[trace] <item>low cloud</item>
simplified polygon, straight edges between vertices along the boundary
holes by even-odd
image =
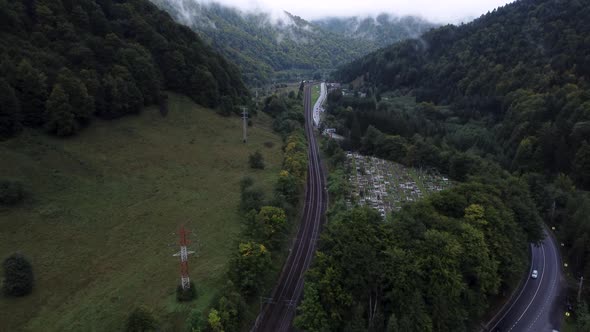
[[[338,1],[330,0],[319,1],[315,0],[300,0],[296,1],[288,0],[221,0],[217,2],[229,6],[236,7],[246,12],[257,12],[264,11],[269,12],[275,17],[280,16],[284,10],[309,20],[332,16],[340,16],[375,15],[381,13],[389,13],[402,16],[407,15],[420,16],[435,23],[455,23],[466,22],[496,8],[511,2],[506,0],[424,0],[366,0],[360,1],[342,0]],[[212,0],[199,0],[199,2],[207,3]]]

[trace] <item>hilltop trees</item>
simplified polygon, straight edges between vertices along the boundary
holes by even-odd
[[[47,97],[47,77],[43,72],[33,67],[27,59],[21,60],[16,69],[16,76],[12,83],[17,94],[21,106],[22,124],[30,126],[38,126],[44,123],[44,116],[45,104]]]
[[[468,24],[457,26],[447,26],[427,32],[418,40],[407,40],[383,49],[340,69],[337,76],[346,82],[363,76],[367,82],[365,90],[374,89],[381,93],[394,90],[399,94],[411,94],[419,103],[414,115],[399,111],[399,107],[372,110],[358,114],[385,133],[409,137],[405,131],[438,138],[439,142],[448,143],[464,152],[468,151],[483,156],[489,156],[506,168],[521,173],[534,172],[554,176],[560,173],[568,174],[581,188],[588,189],[590,185],[584,172],[586,149],[584,143],[590,141],[590,107],[589,85],[590,69],[587,17],[590,13],[590,8],[581,2],[519,1],[493,11]],[[421,107],[434,104],[440,107]],[[362,125],[363,133],[367,123]]]
[[[109,119],[139,112],[143,106],[161,102],[162,89],[167,89],[186,94],[200,104],[210,107],[218,106],[222,95],[234,102],[241,101],[248,93],[240,78],[237,68],[215,53],[189,29],[173,22],[170,17],[146,0],[119,2],[88,0],[72,6],[68,1],[39,0],[25,5],[18,2],[3,2],[0,6],[3,28],[0,41],[0,66],[2,107],[0,111],[0,136],[7,137],[16,134],[21,125],[35,127],[45,126],[49,132],[62,136],[72,135],[89,122],[94,114]]]
[[[52,92],[48,99],[46,108],[47,110],[45,127],[48,131],[59,136],[68,136],[77,132],[78,128],[78,124],[76,121],[73,109],[70,104],[68,96],[63,88],[60,84],[56,84],[54,87]]]
[[[0,139],[15,135],[21,129],[21,120],[20,105],[14,90],[3,77],[0,81],[0,98]]]

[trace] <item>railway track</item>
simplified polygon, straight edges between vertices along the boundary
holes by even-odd
[[[321,164],[317,141],[314,134],[313,107],[311,96],[311,85],[306,85],[304,91],[304,108],[306,121],[305,130],[308,141],[308,152],[309,162],[305,196],[305,202],[303,214],[296,238],[284,265],[277,284],[274,289],[271,298],[264,301],[254,326],[251,331],[268,331],[276,332],[291,331],[296,308],[302,297],[303,293],[304,276],[312,262],[321,225],[324,219],[327,197],[325,190],[325,177]]]

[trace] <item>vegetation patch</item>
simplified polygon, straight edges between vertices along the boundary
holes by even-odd
[[[0,179],[0,205],[14,205],[22,201],[26,194],[23,184],[19,181],[14,180]]]

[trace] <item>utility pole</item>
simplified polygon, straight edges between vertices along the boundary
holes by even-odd
[[[188,272],[188,255],[194,253],[194,251],[188,251],[187,247],[190,243],[188,236],[191,232],[182,225],[179,232],[179,239],[180,251],[172,256],[180,256],[181,283],[183,290],[190,289],[190,280]]]
[[[578,304],[581,300],[581,295],[583,283],[583,279],[584,279],[582,275],[580,278],[579,286],[578,289],[577,298]]]
[[[247,141],[247,124],[248,114],[247,109],[246,107],[242,107],[243,128],[243,142],[246,143]]]

